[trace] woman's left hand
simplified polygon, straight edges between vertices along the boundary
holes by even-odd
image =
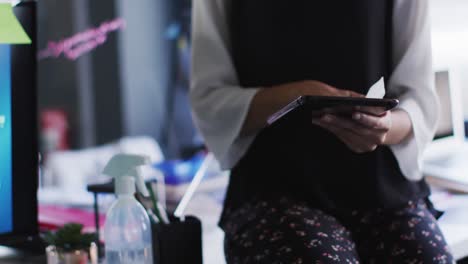
[[[313,118],[312,123],[321,127],[329,131],[334,134],[353,151],[357,153],[365,153],[374,151],[378,146],[386,144],[388,134],[392,127],[392,111],[388,111],[379,116],[366,113],[358,112],[353,113],[351,118],[342,117],[331,114],[326,114],[320,118]]]

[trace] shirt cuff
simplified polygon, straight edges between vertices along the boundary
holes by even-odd
[[[407,97],[400,105],[398,108],[408,113],[412,123],[412,132],[409,137],[399,144],[391,145],[390,148],[393,152],[398,162],[401,171],[406,178],[411,181],[420,181],[423,177],[421,170],[422,168],[422,152],[425,147],[428,135],[428,130],[424,125],[425,118],[417,102]]]
[[[250,134],[246,136],[240,136],[241,131],[249,112],[251,103],[255,95],[262,88],[251,88],[229,87],[221,93],[223,98],[217,101],[208,100],[210,103],[198,108],[199,113],[205,112],[205,114],[195,114],[195,118],[201,131],[203,132],[204,138],[209,150],[213,152],[220,164],[222,169],[232,169],[245,154],[256,136],[256,134]],[[211,118],[207,118],[207,112],[212,112]]]

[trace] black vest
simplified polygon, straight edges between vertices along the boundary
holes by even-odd
[[[383,76],[387,81],[392,71],[391,40],[393,0],[232,0],[230,16],[232,55],[241,86],[246,87],[264,87],[302,80],[318,80],[338,88],[351,90],[365,94],[372,85]],[[425,181],[409,182],[403,175],[391,150],[384,146],[371,153],[357,154],[351,151],[332,134],[311,124],[310,113],[299,112],[261,131],[247,153],[233,169],[225,205],[228,211],[255,197],[289,195],[325,210],[337,210],[341,208],[370,208],[381,207],[388,208],[401,206],[409,200],[427,197],[429,191]]]

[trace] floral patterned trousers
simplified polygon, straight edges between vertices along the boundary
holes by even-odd
[[[424,201],[414,202],[409,202],[406,207],[399,210],[387,211],[379,208],[373,211],[351,211],[336,217],[287,198],[283,198],[277,201],[256,201],[228,214],[228,219],[223,226],[225,230],[225,247],[226,259],[228,263],[285,263],[289,264],[298,263],[402,263],[421,264],[436,263],[455,263],[443,236],[438,228],[436,220],[427,207]]]

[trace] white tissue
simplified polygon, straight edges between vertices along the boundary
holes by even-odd
[[[385,86],[384,77],[383,77],[373,85],[369,90],[366,96],[366,98],[382,99],[385,95],[386,91],[385,90]]]

